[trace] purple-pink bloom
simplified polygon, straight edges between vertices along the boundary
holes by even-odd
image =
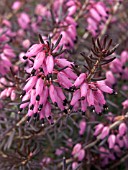
[[[101,132],[100,138],[103,139],[109,135],[110,130],[108,126],[104,126]]]
[[[109,149],[113,149],[116,141],[116,136],[113,134],[111,134],[108,138]]]

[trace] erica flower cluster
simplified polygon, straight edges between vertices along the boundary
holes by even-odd
[[[76,12],[77,10],[80,6],[80,2],[76,0],[75,1],[69,0],[70,1],[63,0],[65,1],[56,0],[53,7],[53,11],[55,16],[54,22],[56,23],[57,27],[51,35],[55,34],[54,39],[53,37],[54,43],[59,36],[61,34],[63,35],[62,40],[59,45],[58,47],[62,45],[67,48],[73,48],[75,43],[77,40],[77,34],[76,30],[77,24],[73,16]],[[58,5],[60,9],[58,11]]]
[[[96,112],[100,114],[103,109],[103,105],[104,106],[106,102],[104,98],[103,92],[111,94],[114,91],[111,88],[106,85],[104,81],[91,82],[87,82],[87,75],[85,73],[81,73],[80,75],[75,81],[73,85],[76,88],[80,88],[73,93],[73,97],[70,104],[76,111],[79,107],[79,103],[81,103],[81,108],[82,112],[84,112],[86,111],[88,106],[94,106]]]
[[[58,108],[62,111],[66,110],[65,109],[66,101],[67,101],[65,96],[63,92],[63,88],[70,89],[71,86],[72,88],[72,81],[77,77],[75,73],[72,70],[71,66],[73,63],[63,58],[59,58],[58,55],[62,53],[62,51],[54,52],[55,47],[56,48],[60,41],[62,36],[59,37],[58,41],[54,45],[49,42],[44,42],[41,36],[40,37],[40,41],[43,43],[32,45],[23,58],[23,59],[28,60],[30,61],[29,65],[30,67],[26,69],[27,73],[31,76],[28,79],[26,84],[23,89],[24,90],[22,99],[22,103],[20,106],[20,111],[25,108],[28,107],[28,114],[27,112],[28,117],[39,114],[40,118],[40,119],[44,119],[45,117],[49,120],[51,121],[52,111],[51,112],[52,106],[52,104],[59,107]]]
[[[12,101],[14,101],[16,97],[15,89],[16,89],[14,85],[14,83],[10,82],[8,82],[5,78],[1,78],[0,81],[0,88],[3,89],[4,88],[3,92],[2,90],[0,94],[0,98],[4,98],[3,99],[7,97],[10,97]]]
[[[10,71],[10,67],[12,67],[12,63],[11,60],[17,56],[15,55],[14,51],[11,46],[7,44],[11,39],[11,35],[14,33],[12,33],[10,28],[11,26],[9,22],[5,20],[3,20],[3,25],[5,26],[4,28],[0,28],[0,43],[1,41],[0,48],[0,75],[4,75]]]
[[[91,32],[92,35],[95,36],[102,30],[105,24],[107,19],[108,19],[109,13],[107,8],[103,2],[99,2],[91,1],[91,2],[88,8],[89,8],[89,15],[87,19],[88,24],[87,29],[90,33]]]
[[[128,61],[128,51],[123,51],[120,56],[120,57],[115,59],[110,65],[110,68],[113,73],[113,74],[117,74],[117,78],[121,78],[123,80],[128,80],[128,75],[127,77],[128,69],[127,65]]]
[[[85,55],[85,53],[81,53],[81,55],[85,58],[86,62],[85,68],[87,69],[86,73],[81,73],[74,82],[72,88],[75,89],[75,90],[70,104],[72,109],[73,106],[73,108],[76,112],[79,108],[80,107],[82,112],[84,112],[86,111],[88,106],[93,106],[95,111],[98,113],[101,113],[106,102],[104,96],[103,92],[111,94],[114,92],[110,87],[105,84],[104,78],[100,77],[95,79],[95,77],[97,69],[100,65],[104,65],[110,62],[116,58],[112,56],[110,58],[109,54],[110,56],[116,48],[115,46],[112,50],[109,49],[112,42],[112,40],[109,41],[108,44],[106,44],[107,38],[106,36],[102,42],[100,42],[98,38],[96,43],[93,40],[93,45],[92,54],[88,56]],[[79,106],[80,104],[81,106],[81,107]],[[102,80],[100,81],[97,80]],[[108,60],[107,58],[108,56]]]
[[[103,167],[104,166],[106,166],[110,161],[115,160],[117,159],[115,158],[118,158],[122,156],[122,151],[120,150],[124,149],[123,150],[128,148],[128,142],[127,144],[128,137],[127,133],[128,129],[127,128],[127,124],[123,122],[119,125],[118,129],[112,130],[111,131],[109,126],[102,125],[104,124],[98,124],[95,128],[94,136],[95,134],[95,136],[100,135],[100,139],[103,140],[106,138],[107,139],[107,143],[106,148],[104,147],[99,147],[100,152],[108,153],[106,154],[108,155],[102,154],[100,155]],[[111,149],[111,154],[110,152]],[[108,150],[107,148],[108,146]]]
[[[79,143],[77,143],[73,148],[72,154],[74,161],[72,164],[72,168],[73,170],[77,168],[78,166],[78,162],[80,162],[84,159],[85,155],[85,151],[86,150],[82,149],[82,145]]]

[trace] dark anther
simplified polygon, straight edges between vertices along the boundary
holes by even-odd
[[[101,112],[97,114],[100,116],[103,114]]]
[[[35,76],[34,75],[36,71],[34,68],[31,72],[31,75]]]
[[[109,11],[106,11],[107,14],[109,14]]]
[[[43,104],[40,104],[38,110],[39,111],[41,111],[42,107],[43,109]]]
[[[50,121],[51,117],[51,116],[49,116],[48,118]]]
[[[78,38],[77,35],[74,41],[74,43],[77,43],[78,42]]]
[[[39,114],[37,113],[34,114],[34,118],[37,122],[39,119]]]
[[[79,28],[79,25],[77,23],[76,28]]]
[[[73,86],[68,89],[72,92],[75,92],[73,91],[77,88],[74,86]]]
[[[65,107],[67,103],[67,99],[63,100],[63,104]]]
[[[44,72],[43,69],[43,68],[38,69],[41,71],[39,72]]]
[[[113,93],[111,94],[116,95],[119,94],[117,92],[113,90]]]
[[[34,105],[33,104],[30,106],[30,110],[33,110],[34,109]]]
[[[58,107],[58,105],[55,101],[54,105],[57,107]]]
[[[46,79],[49,80],[52,78],[52,74],[51,73],[47,75]]]
[[[84,100],[86,98],[83,96],[82,95],[81,100]]]
[[[34,118],[37,118],[38,114],[39,113],[35,113],[34,116]]]
[[[30,115],[29,117],[28,115],[27,122],[29,122],[31,118]]]
[[[37,101],[41,100],[40,99],[40,95],[37,95],[36,98]]]
[[[125,69],[125,66],[123,64],[122,69]]]
[[[109,108],[108,107],[107,104],[104,104],[103,107],[105,109]]]
[[[24,56],[23,55],[23,59],[25,60],[29,57]]]

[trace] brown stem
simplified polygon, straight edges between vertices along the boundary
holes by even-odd
[[[99,58],[94,65],[89,74],[86,80],[89,82],[93,76],[97,68],[98,67],[101,60],[102,56],[100,57]]]
[[[82,8],[79,12],[75,18],[75,21],[77,21],[83,14],[87,5],[88,5],[89,0],[85,0],[84,4],[83,4]]]

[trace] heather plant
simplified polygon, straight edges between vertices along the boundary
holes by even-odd
[[[12,0],[8,1],[2,0],[0,4],[1,9],[0,14],[0,111],[0,169],[3,170],[61,170],[79,170],[124,169],[128,169],[127,161],[128,159],[128,63],[128,35],[127,31],[128,1],[113,0],[103,1],[91,0],[47,0],[39,0],[35,1],[31,0]]]

